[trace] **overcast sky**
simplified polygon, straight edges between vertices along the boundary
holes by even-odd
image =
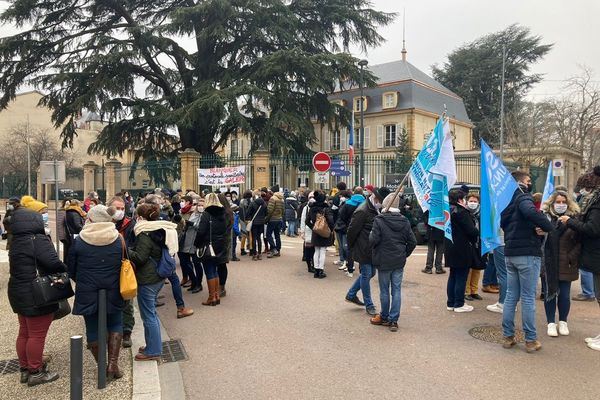
[[[372,65],[396,60],[401,57],[402,41],[402,10],[406,8],[406,33],[408,60],[417,67],[431,75],[431,64],[444,62],[448,53],[462,44],[473,40],[488,33],[499,31],[514,23],[530,27],[534,34],[542,36],[545,43],[554,43],[554,47],[543,61],[534,66],[533,72],[545,74],[545,81],[532,89],[530,97],[536,100],[549,96],[559,95],[565,79],[578,73],[578,64],[586,65],[595,71],[595,80],[600,81],[600,53],[597,42],[600,37],[600,0],[429,0],[371,0],[375,9],[399,13],[397,20],[381,32],[387,41],[379,48],[371,49],[366,57]],[[15,32],[12,28],[0,26],[0,37]],[[0,11],[6,7],[6,2],[0,0]]]

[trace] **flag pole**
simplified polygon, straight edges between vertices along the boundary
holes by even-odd
[[[394,193],[394,197],[392,199],[392,203],[393,203],[403,189],[403,186],[407,179],[408,179],[410,172],[410,170],[405,176],[401,182],[398,186]],[[386,212],[389,210],[389,206],[382,210],[382,212]]]

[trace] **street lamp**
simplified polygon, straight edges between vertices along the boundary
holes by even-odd
[[[365,187],[365,179],[364,150],[364,69],[368,64],[367,60],[364,59],[357,62],[360,67],[360,79],[359,83],[360,89],[360,119],[361,123],[360,130],[360,162],[359,175],[362,182],[360,186]]]

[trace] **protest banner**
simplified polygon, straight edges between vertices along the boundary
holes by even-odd
[[[245,166],[237,166],[235,167],[212,168],[206,169],[198,169],[198,181],[200,185],[219,186],[228,186],[238,184],[245,183]]]

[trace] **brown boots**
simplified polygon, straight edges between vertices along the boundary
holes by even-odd
[[[122,344],[123,334],[112,332],[108,334],[107,345],[108,352],[106,373],[108,379],[120,379],[123,375],[118,366],[120,350]],[[98,342],[90,342],[87,345],[97,364],[98,360]]]
[[[219,287],[219,281],[218,277],[213,279],[207,280],[207,285],[209,290],[209,294],[208,299],[204,302],[202,302],[202,305],[209,306],[215,306],[220,304]]]

